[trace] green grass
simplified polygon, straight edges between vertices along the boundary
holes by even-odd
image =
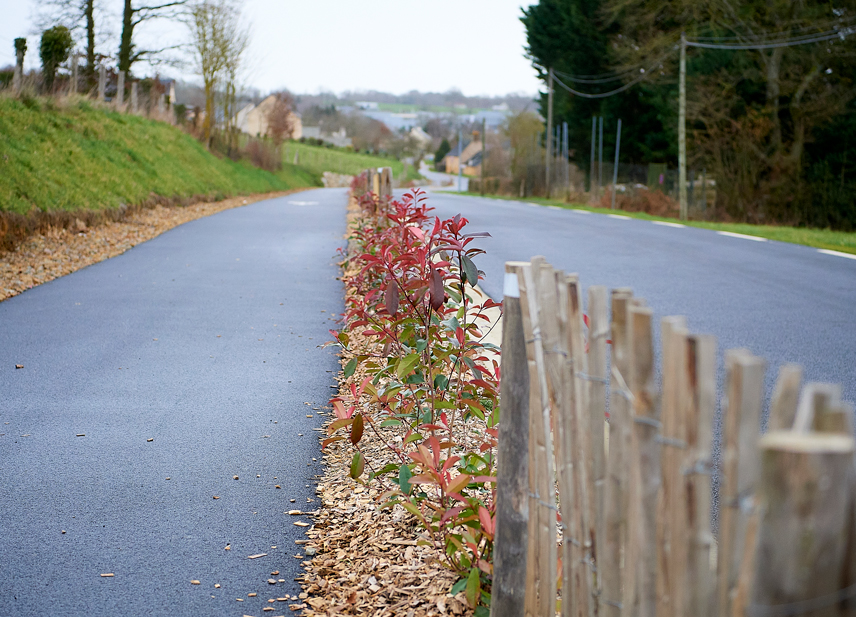
[[[329,148],[291,141],[283,145],[283,162],[292,163],[297,152],[299,166],[319,176],[326,171],[349,175],[357,175],[366,169],[372,167],[391,167],[396,178],[400,176],[403,171],[403,164],[398,160],[361,153],[357,153],[335,148]]]
[[[60,104],[47,99],[18,99],[0,96],[0,210],[25,214],[33,209],[50,210],[106,209],[144,201],[153,194],[165,197],[188,197],[196,195],[226,195],[258,193],[317,185],[311,173],[288,166],[276,175],[259,169],[247,163],[217,158],[190,136],[173,126],[135,116],[95,108],[83,99],[65,99]]]
[[[520,201],[547,206],[556,206],[567,209],[579,209],[597,213],[607,214],[614,213],[638,219],[663,221],[679,223],[687,226],[756,236],[772,240],[849,253],[856,254],[856,233],[819,229],[737,223],[727,223],[700,221],[679,221],[678,219],[652,216],[644,213],[626,211],[595,207],[583,204],[569,204],[559,201],[533,197],[522,199],[514,197],[489,195],[493,199]],[[479,196],[479,193],[463,193],[472,196]]]

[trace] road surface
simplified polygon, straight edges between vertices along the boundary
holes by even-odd
[[[322,423],[316,408],[327,403],[338,365],[333,352],[316,347],[328,340],[334,314],[342,312],[342,291],[334,258],[345,230],[345,190],[327,189],[296,194],[227,211],[182,225],[117,257],[40,286],[0,304],[0,615],[114,616],[119,615],[261,615],[268,599],[298,594],[298,547],[293,542],[304,534],[286,510],[314,510],[314,477],[322,472],[316,428]],[[289,614],[286,602],[275,602],[276,615]]]
[[[542,255],[556,268],[579,273],[584,286],[632,287],[636,296],[645,297],[657,316],[686,315],[691,332],[716,334],[721,350],[743,346],[768,360],[767,384],[769,397],[779,366],[790,361],[804,366],[806,380],[842,383],[844,399],[856,402],[856,260],[822,253],[810,247],[722,235],[710,230],[663,225],[636,219],[622,218],[524,203],[433,192],[428,202],[442,218],[462,213],[470,220],[471,231],[490,231],[492,238],[476,240],[488,252],[475,262],[487,275],[482,287],[494,298],[501,298],[504,262]]]

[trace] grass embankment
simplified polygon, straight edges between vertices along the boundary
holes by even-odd
[[[522,199],[508,196],[486,195],[486,198],[533,203],[545,206],[555,206],[567,209],[579,209],[601,214],[618,214],[638,219],[679,223],[687,226],[742,234],[760,237],[776,241],[798,244],[816,248],[856,254],[856,233],[809,228],[701,221],[682,221],[672,218],[654,216],[644,213],[594,207],[584,204],[570,204],[560,201],[534,197]],[[481,196],[478,192],[463,193],[472,196]]]
[[[136,116],[98,109],[84,99],[65,99],[60,103],[45,99],[30,99],[24,102],[11,98],[0,98],[0,211],[25,215],[35,211],[105,210],[143,203],[155,196],[171,199],[198,196],[214,197],[285,190],[314,184],[311,174],[289,167],[276,174],[257,169],[248,163],[217,158],[189,135],[170,125]]]
[[[358,175],[368,168],[391,167],[395,178],[401,180],[404,172],[404,164],[399,160],[362,153],[357,153],[343,149],[326,147],[291,141],[283,145],[283,160],[284,164],[294,163],[296,154],[299,166],[319,176],[326,171],[348,175]],[[407,173],[403,180],[416,180],[421,178],[417,170],[408,164]]]

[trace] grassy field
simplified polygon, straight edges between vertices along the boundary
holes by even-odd
[[[779,226],[693,221],[680,221],[676,219],[652,216],[644,213],[630,212],[593,207],[583,204],[569,204],[559,201],[540,198],[527,198],[523,200],[513,197],[493,196],[489,198],[526,202],[547,206],[556,206],[567,209],[580,209],[597,213],[610,214],[618,214],[638,219],[664,221],[683,224],[687,226],[756,236],[772,240],[791,243],[852,254],[856,254],[856,233],[852,233],[820,229],[802,228]],[[465,193],[469,195],[479,196],[479,193]]]
[[[317,183],[312,174],[289,165],[276,174],[257,169],[248,163],[216,158],[190,136],[167,124],[96,108],[81,97],[54,102],[49,99],[28,99],[23,101],[0,96],[0,210],[25,214],[35,209],[46,211],[87,209],[102,210],[142,202],[154,194],[162,197],[223,196],[265,192],[312,186]]]
[[[293,163],[297,153],[299,166],[304,168],[319,176],[325,171],[350,175],[356,175],[371,167],[391,167],[396,178],[402,174],[404,166],[400,161],[368,154],[351,152],[344,150],[311,145],[297,142],[287,142],[283,147],[283,162],[288,163]]]

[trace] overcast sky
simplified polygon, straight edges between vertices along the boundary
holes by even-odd
[[[443,92],[456,87],[468,95],[500,95],[515,92],[535,94],[540,86],[528,61],[524,57],[525,31],[519,19],[522,7],[532,3],[524,0],[361,0],[244,0],[244,13],[252,32],[247,83],[264,91],[286,88],[296,93],[374,89],[398,94],[413,90]],[[38,36],[32,35],[35,0],[5,0],[0,28],[0,66],[14,62],[13,38],[28,34],[27,68],[38,65]],[[103,20],[113,32],[98,51],[115,56],[120,27],[122,0],[101,0]],[[160,22],[145,24],[138,43],[172,41],[186,36],[180,26]],[[191,77],[190,70],[161,69],[166,76]]]

